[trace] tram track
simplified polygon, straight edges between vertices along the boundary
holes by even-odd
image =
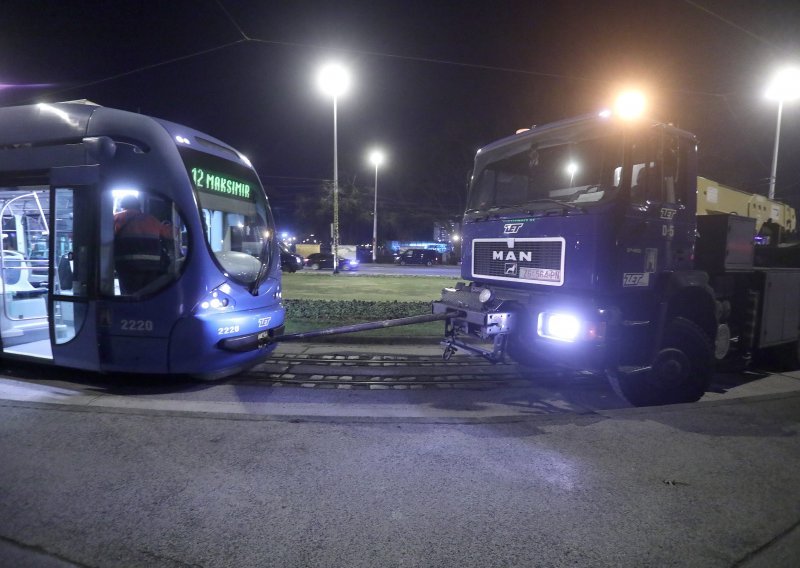
[[[466,357],[444,361],[441,357],[406,355],[372,354],[302,355],[289,354],[276,356],[231,380],[238,384],[269,384],[273,386],[298,386],[309,388],[372,389],[408,389],[441,388],[479,389],[519,387],[529,387],[532,379],[550,377],[559,372],[551,369],[534,371],[509,362],[491,363],[481,359]]]

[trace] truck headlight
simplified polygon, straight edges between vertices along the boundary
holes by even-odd
[[[572,315],[560,313],[540,313],[538,317],[537,332],[539,336],[552,339],[569,342],[575,341],[578,337],[581,331],[581,321],[576,317]]]
[[[602,320],[584,320],[567,313],[551,313],[543,312],[538,314],[537,329],[537,334],[542,337],[565,342],[586,341],[601,341],[605,339],[607,323]]]

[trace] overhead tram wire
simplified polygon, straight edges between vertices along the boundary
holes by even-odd
[[[545,78],[598,83],[608,85],[615,85],[617,81],[581,76],[558,74],[515,68],[497,66],[485,64],[463,62],[433,58],[395,54],[383,52],[330,47],[298,42],[290,42],[247,37],[247,41],[256,43],[279,46],[296,47],[307,49],[322,50],[327,52],[334,51],[347,54],[404,60],[426,63],[455,66],[483,70],[536,76]],[[720,97],[724,94],[684,89],[667,89],[665,91],[707,97]]]
[[[43,95],[49,96],[93,86],[136,74],[145,71],[168,65],[225,49],[247,41],[239,38],[238,40],[202,50],[189,54],[172,58],[159,62],[142,66],[103,78],[52,91],[47,92]],[[39,98],[23,101],[23,103],[35,102]]]
[[[531,70],[449,60],[354,49],[335,48],[300,42],[292,42],[255,38],[248,36],[220,1],[216,0],[217,4],[225,14],[239,35],[239,39],[216,46],[162,61],[138,67],[99,79],[44,93],[44,97],[93,86],[164,66],[183,61],[245,43],[253,43],[318,50],[333,51],[350,54],[403,60],[434,64],[455,66],[476,69],[534,76],[553,79],[589,82],[612,85],[615,81],[590,77],[549,73]],[[708,97],[721,97],[725,94],[682,89],[667,89],[671,92]],[[708,10],[690,0],[684,0],[700,9],[718,17]],[[29,99],[21,102],[31,102],[35,99]],[[754,33],[746,32],[756,37]]]
[[[217,4],[224,13],[240,35],[243,41],[272,45],[338,52],[357,55],[363,55],[382,58],[397,59],[427,63],[464,67],[485,70],[537,76],[547,78],[599,83],[613,85],[614,81],[589,77],[549,73],[523,69],[502,67],[484,64],[471,63],[425,57],[403,55],[381,52],[340,48],[334,48],[318,45],[299,42],[292,42],[255,38],[248,35],[225,7],[221,0],[215,0]],[[723,96],[718,93],[710,93],[699,91],[672,89],[671,92],[712,97]]]
[[[684,2],[697,9],[744,33],[754,39],[778,51],[784,51],[783,49],[764,38],[737,24],[706,7],[692,0],[684,0]]]

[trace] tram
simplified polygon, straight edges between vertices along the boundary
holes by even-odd
[[[254,169],[244,155],[222,141],[192,129],[160,119],[104,107],[82,101],[0,108],[0,357],[30,360],[93,371],[156,374],[183,374],[212,379],[234,374],[265,359],[274,347],[273,339],[283,334],[285,313],[282,303],[280,256],[268,199]],[[122,268],[117,219],[126,200],[159,229],[157,252],[146,253],[150,269],[134,271],[135,283]]]

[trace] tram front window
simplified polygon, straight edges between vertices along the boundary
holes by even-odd
[[[269,244],[272,233],[272,222],[265,194],[254,172],[240,164],[186,148],[181,148],[181,153],[196,191],[207,244],[218,264],[227,276],[245,285],[253,284],[261,273],[263,265],[269,263]]]

